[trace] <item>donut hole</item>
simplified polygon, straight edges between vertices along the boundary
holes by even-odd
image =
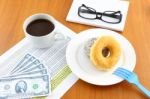
[[[106,58],[110,56],[111,52],[110,54],[110,49],[108,47],[104,47],[102,50],[102,53],[103,57],[107,57]]]

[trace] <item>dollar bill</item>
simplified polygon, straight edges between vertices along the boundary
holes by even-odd
[[[28,65],[24,66],[22,66],[19,70],[14,73],[14,74],[25,71],[29,68],[31,68],[36,66],[41,63],[40,62],[38,59],[33,60],[35,61],[29,63]]]
[[[26,77],[15,77],[7,79],[8,78],[1,78],[0,81],[0,97],[2,97],[6,99],[8,97],[24,98],[32,97],[41,96],[45,96],[49,95],[50,91],[51,93],[50,87],[51,89],[49,75],[42,75],[42,76]]]
[[[26,77],[39,76],[43,75],[48,74],[48,73],[47,69],[42,69],[40,70],[34,71],[23,73],[13,75],[1,77],[2,78],[8,78],[8,80],[11,76],[11,78],[14,77]]]
[[[30,54],[26,54],[23,58],[14,68],[11,72],[10,74],[13,74],[22,68],[31,63],[35,60],[35,57],[31,56]]]

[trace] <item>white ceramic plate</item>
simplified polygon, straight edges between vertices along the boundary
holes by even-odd
[[[131,71],[133,71],[134,68],[136,63],[136,57],[135,52],[133,47],[127,39],[121,35],[113,31],[108,30],[104,29],[92,29],[81,32],[75,38],[71,40],[67,48],[66,52],[66,56],[67,62],[73,73],[81,79],[89,83],[97,85],[110,85],[118,83],[124,80],[112,74],[113,71],[118,67],[122,67],[127,69]],[[86,54],[84,49],[84,45],[88,39],[103,36],[105,35],[109,36],[113,36],[120,44],[122,49],[122,54],[120,59],[114,68],[110,71],[101,71],[96,69]]]

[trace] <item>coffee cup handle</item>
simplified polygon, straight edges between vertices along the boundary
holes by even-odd
[[[64,40],[68,38],[68,37],[63,34],[60,33],[56,33],[55,36],[55,40]]]

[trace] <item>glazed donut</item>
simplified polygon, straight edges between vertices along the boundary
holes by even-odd
[[[90,52],[90,59],[97,69],[102,70],[109,70],[114,67],[114,66],[118,61],[120,59],[121,53],[121,49],[120,45],[113,37],[109,36],[103,36],[99,38],[98,38],[91,47]]]

